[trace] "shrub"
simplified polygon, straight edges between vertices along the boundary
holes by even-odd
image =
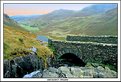
[[[19,40],[22,44],[23,43],[23,39],[21,38],[19,38]]]

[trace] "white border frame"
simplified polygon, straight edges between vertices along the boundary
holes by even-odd
[[[120,61],[121,63],[120,56],[120,1],[1,1],[1,81],[120,81],[120,71],[121,73],[120,68]],[[77,4],[82,3],[117,3],[118,5],[118,78],[98,78],[100,79],[96,78],[72,78],[74,79],[70,78],[3,78],[3,4],[6,3],[46,3],[44,4],[48,3],[52,4],[50,3],[79,3]]]

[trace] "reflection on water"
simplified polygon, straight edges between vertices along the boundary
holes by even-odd
[[[37,37],[37,41],[38,40],[45,42],[48,42],[48,38],[46,36],[38,35]]]

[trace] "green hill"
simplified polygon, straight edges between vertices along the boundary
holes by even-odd
[[[24,20],[18,23],[24,27],[24,25],[28,26],[27,29],[36,28],[40,30],[39,33],[44,35],[55,36],[60,36],[62,37],[68,35],[66,34],[83,35],[117,35],[118,31],[118,26],[117,26],[118,21],[117,14],[117,5],[115,4],[96,4],[98,5],[93,5],[89,7],[87,7],[83,9],[78,11],[69,10],[59,9],[61,10],[56,10],[50,13],[43,15],[37,17],[30,20],[31,19],[24,21]],[[28,27],[31,26],[31,28]]]
[[[45,28],[41,29],[43,33],[56,34],[54,35],[69,34],[84,35],[117,35],[118,31],[118,27],[117,25],[118,22],[117,18],[118,20],[117,15],[117,9],[115,9],[117,8],[113,9],[101,14],[94,15],[83,17],[79,16],[81,17],[71,17],[61,20],[55,22],[51,22],[51,24],[50,24]]]
[[[4,14],[3,17],[3,21],[4,25],[9,26],[16,27],[20,27],[17,22],[13,20],[10,18],[9,17],[7,14]]]

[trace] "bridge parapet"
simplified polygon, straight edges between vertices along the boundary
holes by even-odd
[[[106,35],[108,36],[67,36],[66,39],[68,41],[75,41],[88,42],[93,42],[102,43],[106,43],[117,44],[118,42],[118,37],[116,36]]]
[[[67,53],[72,53],[74,54],[81,59],[86,63],[88,62],[92,62],[108,64],[115,66],[117,69],[117,53],[118,55],[117,49],[117,47],[118,49],[117,44],[112,44],[102,43],[92,42],[88,42],[72,41],[66,41],[52,40],[50,39],[48,43],[55,49],[56,58],[58,58]]]

